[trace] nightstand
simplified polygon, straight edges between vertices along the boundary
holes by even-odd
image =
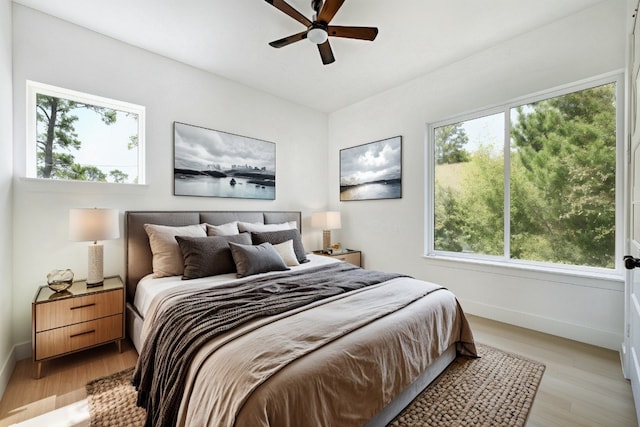
[[[340,251],[334,251],[334,253],[324,253],[321,251],[313,251],[313,253],[317,255],[326,256],[338,259],[343,261],[348,262],[361,268],[361,251],[354,250],[350,249]]]
[[[123,282],[119,276],[105,278],[103,286],[87,287],[86,281],[77,281],[66,291],[55,293],[46,286],[40,286],[32,303],[32,356],[37,365],[36,378],[40,378],[44,361],[111,342],[116,342],[119,351],[121,351],[121,342],[125,336],[124,322],[125,290]]]

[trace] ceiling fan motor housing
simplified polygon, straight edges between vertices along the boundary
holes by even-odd
[[[328,27],[325,23],[316,21],[308,28],[307,35],[307,39],[313,43],[318,45],[323,43],[327,41],[328,37]]]

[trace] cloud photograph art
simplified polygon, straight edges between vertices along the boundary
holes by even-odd
[[[402,160],[402,136],[391,138],[340,150],[340,201],[401,198]]]

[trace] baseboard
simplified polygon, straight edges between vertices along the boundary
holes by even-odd
[[[620,346],[620,358],[622,369],[623,376],[626,380],[630,379],[629,372],[628,360],[628,356],[626,348],[624,341]]]
[[[18,360],[20,360],[31,357],[31,342],[27,342],[17,344],[12,347],[0,370],[0,399],[2,398]]]
[[[15,351],[15,346],[12,348],[4,362],[0,371],[0,400],[4,394],[6,388],[8,384],[16,364]]]
[[[569,323],[528,313],[512,310],[464,299],[459,300],[466,313],[494,320],[573,340],[609,349],[616,351],[620,351],[620,345],[624,339],[622,330],[618,333],[606,331]]]

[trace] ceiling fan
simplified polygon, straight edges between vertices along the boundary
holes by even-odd
[[[312,21],[308,19],[285,1],[283,0],[265,0],[265,1],[299,22],[307,28],[305,31],[271,42],[270,45],[276,48],[280,48],[301,40],[307,39],[318,46],[319,51],[323,64],[329,64],[335,61],[335,59],[328,38],[330,36],[373,41],[376,37],[378,33],[378,29],[373,27],[334,26],[328,25],[345,0],[312,0],[311,5],[315,13]]]

